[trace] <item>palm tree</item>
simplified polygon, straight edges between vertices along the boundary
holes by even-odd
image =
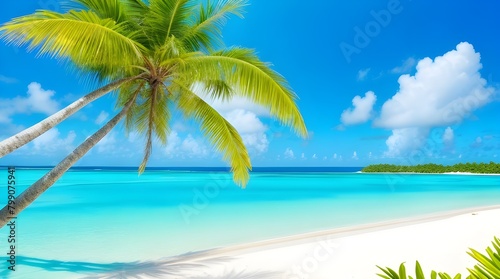
[[[236,96],[242,96],[268,108],[273,116],[302,136],[306,136],[307,132],[303,119],[295,103],[296,96],[284,78],[259,59],[253,50],[237,47],[225,48],[222,42],[221,29],[230,15],[240,16],[247,0],[196,1],[192,0],[74,0],[66,13],[41,10],[29,15],[14,19],[0,27],[0,38],[12,44],[28,45],[28,49],[37,49],[39,53],[69,61],[82,73],[88,74],[98,80],[116,82],[114,87],[100,90],[100,95],[117,87],[118,104],[124,107],[113,123],[97,132],[107,133],[121,118],[125,116],[127,131],[134,130],[143,135],[145,139],[144,158],[139,168],[140,172],[144,171],[155,140],[165,145],[169,132],[169,122],[172,109],[178,109],[187,117],[197,120],[204,134],[230,165],[234,181],[244,187],[249,179],[250,158],[241,138],[236,129],[201,97],[200,92],[214,99],[230,100]],[[16,207],[15,216],[48,188],[80,157],[99,141],[84,142],[79,155],[70,160],[63,160],[64,167],[54,168],[51,179],[42,179],[26,190],[29,194],[22,193],[24,207]],[[44,132],[41,127],[36,127],[33,138]],[[0,228],[5,218],[2,214],[7,212],[4,208],[0,213]],[[57,122],[50,122],[45,127],[55,126]],[[36,186],[38,190],[29,190]]]

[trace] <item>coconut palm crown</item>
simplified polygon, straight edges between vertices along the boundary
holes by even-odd
[[[28,49],[35,50],[41,55],[47,55],[70,63],[83,73],[92,75],[102,81],[127,80],[118,87],[118,105],[123,106],[134,97],[134,104],[126,114],[126,127],[143,135],[145,139],[144,160],[138,169],[142,172],[145,168],[155,140],[165,145],[169,132],[169,123],[172,109],[178,109],[187,118],[192,118],[198,121],[204,134],[215,148],[231,166],[234,180],[243,186],[247,183],[251,166],[249,155],[241,137],[233,126],[205,101],[208,97],[200,97],[202,93],[210,98],[229,101],[236,96],[242,96],[269,109],[270,113],[284,125],[290,126],[298,135],[306,136],[307,132],[303,119],[295,103],[297,97],[283,77],[271,69],[269,64],[261,61],[253,50],[239,47],[225,48],[222,41],[221,29],[230,15],[242,16],[243,9],[248,3],[244,0],[195,1],[191,0],[72,0],[63,13],[39,9],[33,14],[16,18],[0,27],[0,39],[18,46],[27,45]]]

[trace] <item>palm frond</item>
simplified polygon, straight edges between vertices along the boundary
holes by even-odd
[[[180,58],[185,55],[186,51],[184,47],[180,41],[175,37],[169,37],[161,47],[158,47],[156,51],[154,56],[156,61],[168,61],[171,59],[175,59]],[[170,64],[166,65],[165,63],[166,68],[173,68],[171,67],[175,64]]]
[[[192,12],[193,6],[192,2],[188,0],[149,0],[149,12],[145,17],[145,22],[148,27],[147,33],[152,41],[152,45],[157,46],[162,46],[169,37],[173,36],[179,38],[185,32],[187,19]]]
[[[254,102],[263,106],[269,108],[271,114],[279,120],[285,125],[290,126],[300,135],[306,137],[307,131],[303,119],[295,103],[297,97],[283,77],[271,69],[268,64],[261,62],[252,50],[240,48],[233,48],[214,53],[210,55],[196,56],[185,59],[186,64],[185,68],[186,74],[192,77],[193,81],[214,80],[221,79],[233,88],[235,94],[247,97]]]
[[[140,63],[142,46],[134,41],[134,33],[126,29],[124,25],[116,24],[112,19],[102,19],[96,14],[90,11],[74,11],[64,14],[48,11],[38,11],[31,15],[16,18],[0,27],[0,39],[17,46],[28,45],[29,50],[38,49],[39,55],[49,55],[56,58],[69,58],[80,68],[87,70],[99,69],[102,75],[110,75],[129,70],[131,65]]]
[[[118,94],[118,99],[115,107],[123,107],[127,101],[132,96],[137,95],[136,100],[139,98],[139,100],[135,102],[132,106],[128,111],[125,120],[125,128],[127,136],[134,128],[134,122],[138,113],[138,107],[137,103],[140,102],[141,96],[145,93],[141,94],[142,91],[146,90],[145,81],[137,81],[139,82],[134,82],[123,85],[120,89]]]
[[[169,95],[162,86],[150,88],[145,92],[147,95],[142,97],[146,100],[137,106],[136,115],[131,117],[135,117],[135,121],[134,125],[139,133],[144,135],[146,140],[143,160],[139,167],[139,173],[142,173],[145,169],[152,151],[153,142],[158,139],[162,145],[166,144],[169,128],[168,124],[171,117],[168,102],[169,104]]]
[[[500,238],[495,237],[492,243],[493,248],[489,247],[486,250],[486,254],[483,254],[473,249],[468,252],[467,253],[476,260],[477,260],[478,264],[472,269],[467,269],[470,271],[472,278],[500,278]]]
[[[118,23],[124,22],[126,19],[126,12],[124,4],[123,6],[123,1],[117,0],[108,0],[104,1],[100,0],[73,0],[75,7],[82,6],[82,9],[89,10],[97,14],[100,18],[104,19],[108,18],[113,20]]]
[[[208,92],[210,96],[214,98],[219,100],[226,101],[230,100],[234,95],[234,91],[232,87],[222,80],[205,80],[207,81],[203,81],[204,92]]]
[[[247,4],[247,0],[220,0],[216,1],[208,1],[205,3],[200,3],[190,28],[185,33],[182,38],[183,42],[194,51],[203,49],[212,50],[223,45],[221,31],[230,15],[235,15],[239,17],[243,17],[243,9]]]
[[[180,94],[179,94],[176,102],[179,109],[183,112],[186,117],[192,118],[200,122],[202,131],[217,151],[223,153],[223,159],[230,164],[234,181],[245,188],[249,178],[249,171],[251,167],[250,157],[241,137],[235,128],[213,108],[194,93],[185,85],[174,82],[174,84],[179,87]]]

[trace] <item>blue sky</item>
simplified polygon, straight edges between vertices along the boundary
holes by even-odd
[[[414,164],[432,162],[447,164],[471,161],[500,161],[500,66],[500,39],[496,30],[500,23],[498,12],[500,4],[494,1],[436,1],[387,0],[381,1],[317,1],[307,6],[303,1],[267,1],[251,0],[244,19],[232,18],[224,30],[226,46],[238,45],[256,49],[261,59],[272,63],[274,69],[286,77],[300,98],[298,104],[311,134],[309,139],[301,139],[269,117],[266,110],[242,100],[226,103],[215,102],[214,106],[240,131],[250,151],[254,166],[362,166],[373,163]],[[82,82],[77,75],[60,62],[0,43],[0,140],[35,123],[94,89],[98,85]],[[54,165],[116,113],[113,96],[109,95],[88,106],[35,141],[2,159],[2,165]],[[177,115],[172,122],[172,130],[167,147],[155,146],[149,166],[221,166],[226,165],[199,132],[196,124]],[[123,126],[119,126],[76,165],[95,165],[138,166],[141,160],[143,140],[132,134],[126,137]],[[0,22],[41,9],[60,9],[56,0],[40,0],[23,3],[5,2],[0,15]]]

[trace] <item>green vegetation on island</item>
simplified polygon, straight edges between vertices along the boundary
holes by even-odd
[[[388,164],[380,164],[370,165],[362,169],[362,172],[372,173],[381,172],[415,173],[438,173],[461,172],[468,173],[491,174],[500,174],[500,163],[496,163],[492,162],[488,163],[477,163],[461,163],[453,165],[447,166],[436,164],[422,164],[411,166],[407,166]]]

